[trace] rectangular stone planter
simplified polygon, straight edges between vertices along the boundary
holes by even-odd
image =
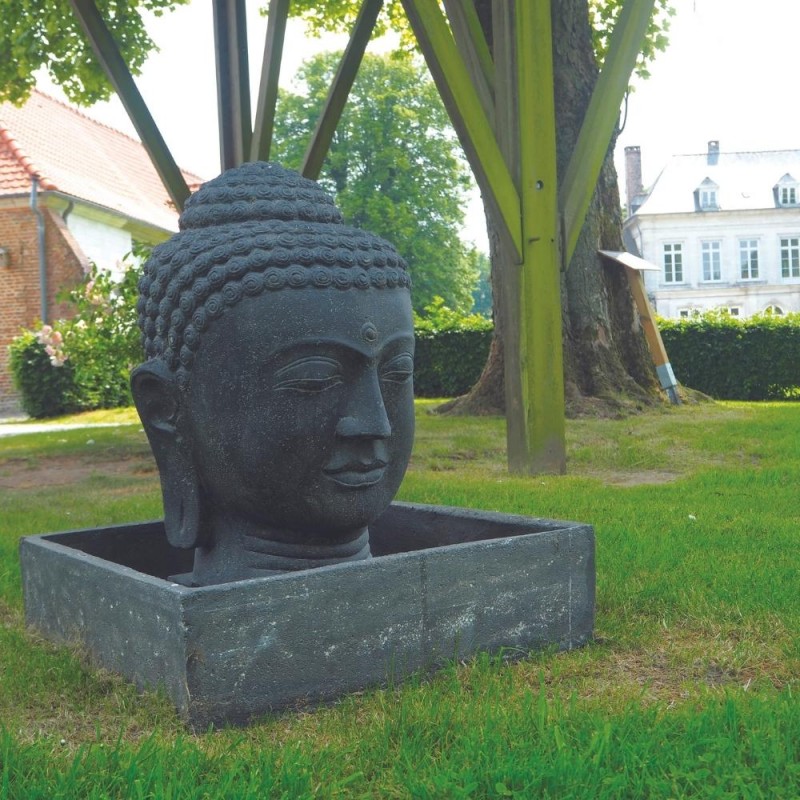
[[[442,507],[395,503],[371,528],[372,560],[194,589],[175,583],[167,577],[190,570],[192,553],[169,546],[160,521],[26,537],[20,545],[26,620],[50,639],[84,645],[96,663],[126,676],[141,687],[162,685],[184,719],[195,728],[228,722],[242,725],[253,717],[302,703],[324,701],[474,652],[545,647],[571,648],[587,643],[593,631],[595,580],[593,529],[583,524]]]

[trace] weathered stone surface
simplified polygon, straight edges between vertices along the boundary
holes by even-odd
[[[414,346],[410,280],[404,260],[388,241],[345,224],[333,201],[318,184],[274,163],[248,162],[225,172],[192,194],[180,219],[180,232],[153,250],[140,279],[139,316],[147,360],[132,372],[132,393],[160,472],[167,540],[176,547],[194,548],[194,560],[185,581],[198,587],[370,558],[368,526],[389,507],[401,483],[410,457],[414,433],[413,370]]]
[[[448,658],[504,648],[528,649],[551,645],[566,649],[582,645],[591,638],[594,612],[594,540],[592,527],[582,524],[449,508],[395,503],[370,529],[373,559],[199,588],[181,586],[167,577],[191,568],[191,553],[169,546],[161,522],[27,537],[20,544],[27,621],[53,640],[82,642],[97,663],[127,676],[141,687],[162,684],[184,719],[198,729],[212,723],[245,723],[253,717],[306,702],[319,702],[433,666]]]

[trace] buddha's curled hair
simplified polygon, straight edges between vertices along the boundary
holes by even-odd
[[[160,358],[185,381],[204,329],[240,299],[267,291],[308,287],[331,290],[410,287],[410,280],[404,260],[389,243],[379,237],[343,224],[340,211],[318,184],[276,164],[255,161],[230,170],[203,185],[188,201],[179,222],[180,232],[153,250],[139,282],[138,312],[146,359]]]

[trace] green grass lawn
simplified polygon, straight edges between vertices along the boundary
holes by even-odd
[[[432,401],[419,402],[416,448],[399,498],[590,522],[597,535],[597,617],[594,643],[578,651],[533,653],[512,663],[484,656],[390,688],[370,690],[323,709],[282,714],[250,727],[192,735],[182,728],[167,700],[157,692],[140,695],[117,676],[93,668],[78,650],[51,645],[24,627],[16,542],[26,534],[159,517],[158,479],[144,435],[137,424],[0,438],[0,798],[345,798],[622,797],[797,798],[800,789],[800,404],[705,404],[666,409],[620,420],[575,420],[568,423],[568,476],[512,479],[504,470],[504,422],[495,418],[444,418],[428,414]]]

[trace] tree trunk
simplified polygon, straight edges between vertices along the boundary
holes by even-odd
[[[611,143],[579,241],[566,273],[562,277],[562,304],[567,415],[573,416],[585,413],[611,414],[656,402],[660,397],[654,369],[623,268],[606,262],[597,253],[598,249],[623,250],[621,208],[613,159],[615,136]],[[593,54],[587,0],[552,0],[558,172],[563,176],[577,139],[598,73]],[[504,414],[503,310],[499,301],[502,295],[503,251],[489,219],[495,332],[489,356],[478,382],[469,393],[441,409],[455,414]],[[491,0],[476,0],[476,7],[491,48]]]

